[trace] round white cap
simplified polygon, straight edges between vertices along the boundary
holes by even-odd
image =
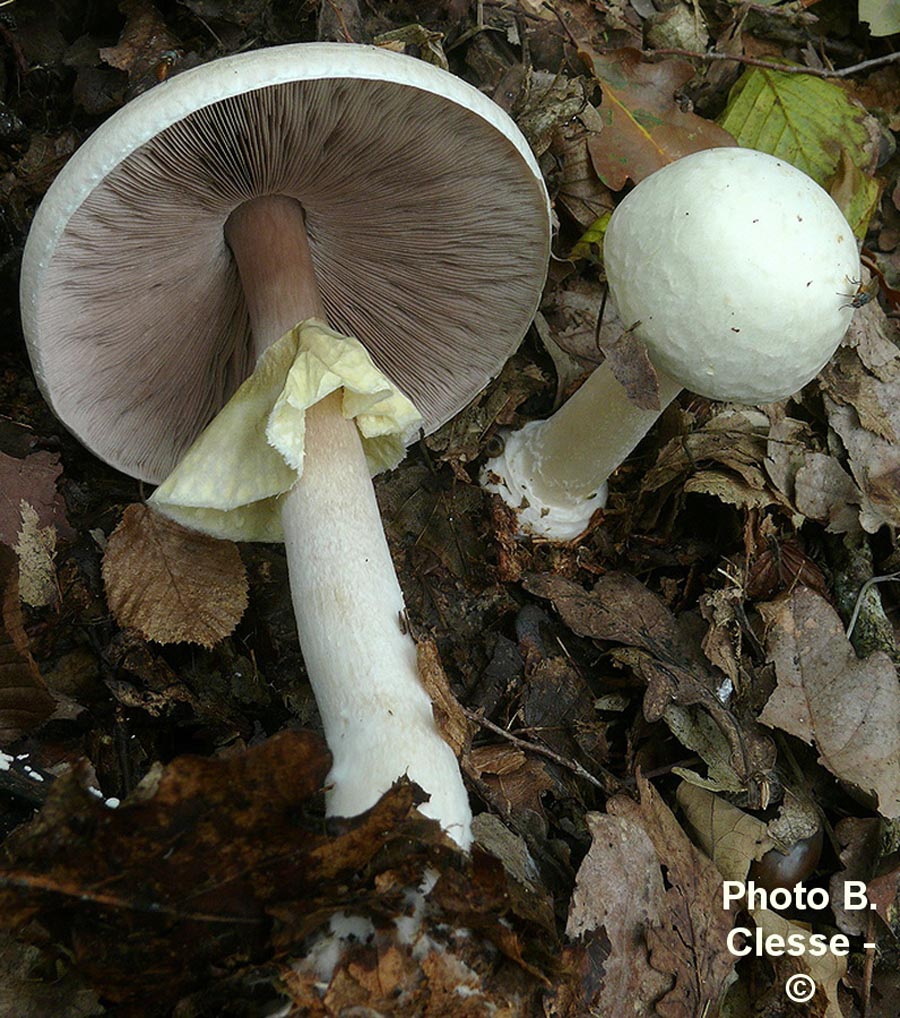
[[[747,148],[715,148],[686,156],[647,177],[620,203],[610,220],[604,241],[604,259],[609,286],[623,323],[646,343],[654,364],[691,391],[713,399],[763,403],[785,398],[803,387],[828,362],[853,317],[848,298],[860,276],[855,236],[835,202],[815,181],[785,161]]]

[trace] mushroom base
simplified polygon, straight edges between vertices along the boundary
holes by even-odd
[[[681,384],[657,369],[659,409],[645,410],[634,404],[606,364],[601,365],[550,419],[530,422],[517,431],[506,433],[504,453],[488,461],[482,473],[482,487],[501,496],[517,513],[522,530],[556,541],[574,540],[587,528],[594,513],[606,504],[608,477],[630,454],[681,389]]]
[[[605,481],[589,496],[570,496],[560,491],[552,501],[544,500],[538,495],[534,482],[534,467],[535,456],[532,441],[539,438],[544,421],[531,421],[517,431],[506,433],[503,453],[487,463],[482,474],[482,486],[488,491],[500,495],[504,502],[516,511],[520,528],[529,533],[556,541],[566,541],[575,539],[586,530],[594,513],[606,504],[608,486]]]

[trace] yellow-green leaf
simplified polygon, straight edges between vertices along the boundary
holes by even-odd
[[[572,248],[569,257],[573,259],[589,259],[597,262],[602,256],[602,250],[603,238],[611,215],[608,211],[595,220],[584,232]]]
[[[830,190],[841,163],[847,159],[860,171],[855,175],[855,187],[851,193],[845,187],[836,198],[858,237],[864,236],[870,213],[877,201],[879,186],[866,171],[870,161],[871,137],[867,126],[865,110],[853,103],[840,86],[833,82],[808,75],[753,68],[742,75],[732,90],[726,109],[719,119],[719,124],[732,134],[740,145],[766,152],[784,159],[805,172],[824,187]]]

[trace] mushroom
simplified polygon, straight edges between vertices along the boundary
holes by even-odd
[[[604,261],[610,293],[625,327],[645,344],[658,378],[658,410],[643,410],[631,401],[605,362],[553,416],[506,435],[503,453],[486,464],[482,483],[517,510],[524,529],[554,540],[571,540],[584,531],[593,513],[605,504],[607,479],[650,429],[664,408],[685,388],[709,398],[755,404],[780,400],[800,390],[827,363],[847,329],[853,312],[850,294],[859,276],[859,260],[853,232],[836,204],[816,182],[782,159],[749,149],[729,147],[698,151],[664,167],[638,184],[612,213],[604,239]]]
[[[326,803],[330,815],[354,815],[368,808],[404,773],[431,797],[423,807],[464,849],[470,844],[470,808],[454,753],[438,732],[403,619],[404,604],[376,504],[370,471],[395,464],[412,436],[432,432],[465,405],[499,370],[528,327],[540,296],[549,252],[549,202],[535,158],[510,118],[480,92],[447,72],[393,52],[349,44],[296,44],[228,57],[183,73],[133,100],[94,133],[59,174],[36,214],[24,255],[21,296],[24,332],[37,381],[57,417],[95,455],[136,478],[163,484],[154,497],[157,509],[211,533],[238,539],[284,540],[302,651],[333,759]]]

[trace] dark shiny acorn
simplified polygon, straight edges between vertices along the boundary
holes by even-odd
[[[751,865],[750,876],[756,883],[770,891],[778,887],[790,889],[813,873],[819,862],[823,845],[823,833],[820,827],[812,836],[797,841],[786,854],[774,848],[767,852],[762,858]]]

